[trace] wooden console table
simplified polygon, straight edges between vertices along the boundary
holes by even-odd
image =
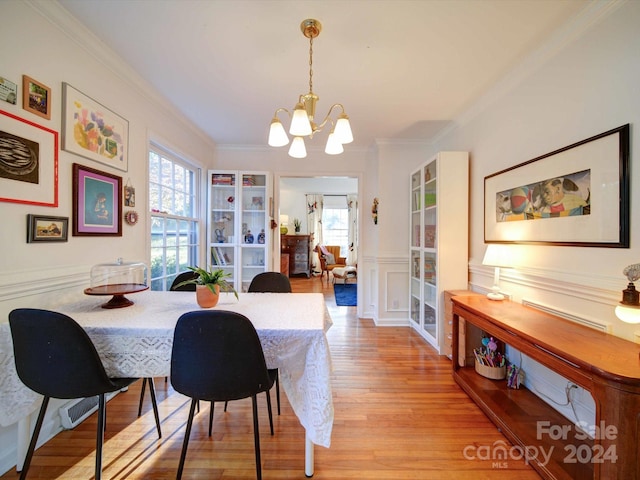
[[[516,447],[552,450],[551,459],[546,463],[541,456],[529,461],[542,477],[548,479],[609,479],[640,480],[640,345],[510,301],[492,301],[483,296],[461,296],[453,296],[453,325],[452,358],[458,358],[460,327],[460,319],[464,317],[466,328],[474,326],[520,351],[591,393],[595,401],[596,433],[594,440],[585,437],[573,423],[524,387],[517,390],[506,388],[506,381],[490,380],[477,374],[473,367],[461,367],[457,361],[452,362],[454,379]]]

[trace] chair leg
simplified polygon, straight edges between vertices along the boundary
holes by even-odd
[[[273,437],[274,434],[273,422],[272,413],[272,408],[271,403],[270,390],[265,391],[265,392],[267,403],[268,411],[268,415],[270,426],[270,432]]]
[[[98,421],[96,439],[95,468],[95,480],[101,480],[102,462],[102,450],[104,442],[104,435],[106,419],[106,402],[104,393],[98,395],[99,400],[98,411]]]
[[[279,370],[276,370],[276,376],[275,381],[276,389],[277,409],[277,413],[279,417],[281,413],[280,404],[280,396],[279,375]]]
[[[213,436],[212,435],[212,429],[214,414],[214,401],[211,401],[209,420],[209,437]]]
[[[257,396],[253,394],[252,399],[253,414],[254,434],[254,439],[256,463],[256,470],[257,480],[261,480],[261,464],[260,451],[259,428],[258,420],[257,401]]]
[[[189,415],[186,427],[182,450],[178,469],[177,473],[176,480],[180,480],[182,476],[188,445],[196,405],[199,401],[195,399],[192,399],[190,407]]]
[[[25,480],[27,475],[28,470],[31,462],[32,457],[34,453],[38,438],[43,422],[49,401],[50,397],[44,396],[36,423],[28,449],[23,465],[20,477],[20,480]]]
[[[151,397],[152,405],[158,434],[159,438],[162,438],[162,435],[160,422],[156,395],[155,386],[152,378],[148,378],[149,389]]]
[[[161,428],[158,409],[156,396],[155,385],[152,378],[144,377],[142,381],[141,393],[139,402],[138,417],[140,417],[142,412],[142,408],[144,397],[145,391],[145,387],[148,383],[154,414],[155,420],[159,438],[162,438]]]
[[[140,417],[141,416],[143,403],[145,392],[147,382],[148,378],[146,378],[146,377],[142,379],[142,383],[140,397],[139,402],[138,417]]]

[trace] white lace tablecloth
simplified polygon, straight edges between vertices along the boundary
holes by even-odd
[[[239,301],[231,294],[222,294],[219,304],[214,309],[235,311],[248,317],[254,325],[260,337],[268,367],[279,369],[281,384],[294,411],[306,431],[308,439],[315,444],[329,448],[333,421],[333,406],[330,380],[331,362],[329,347],[325,334],[332,324],[322,294],[241,293]],[[152,377],[169,375],[174,328],[180,314],[199,309],[193,292],[164,292],[146,291],[127,296],[136,303],[128,308],[104,309],[100,307],[108,298],[88,297],[77,303],[63,306],[54,309],[75,319],[87,332],[94,343],[109,375],[115,377]],[[0,327],[0,425],[8,426],[40,407],[40,397],[21,383],[15,371],[12,345],[8,323],[2,323]]]

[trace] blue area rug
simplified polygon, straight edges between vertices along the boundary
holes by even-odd
[[[347,283],[345,284],[334,284],[334,289],[336,304],[339,306],[357,306],[357,284],[353,283]]]

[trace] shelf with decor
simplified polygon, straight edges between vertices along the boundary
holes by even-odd
[[[468,281],[468,199],[469,169],[467,152],[440,152],[410,174],[410,246],[409,325],[417,331],[443,355],[444,320],[443,291],[450,289],[466,289]]]
[[[271,239],[269,203],[271,197],[270,174],[265,172],[221,171],[209,171],[209,218],[207,229],[209,256],[208,262],[210,267],[221,268],[232,275],[229,280],[237,291],[247,291],[249,284],[255,275],[268,270],[270,263],[270,249]]]

